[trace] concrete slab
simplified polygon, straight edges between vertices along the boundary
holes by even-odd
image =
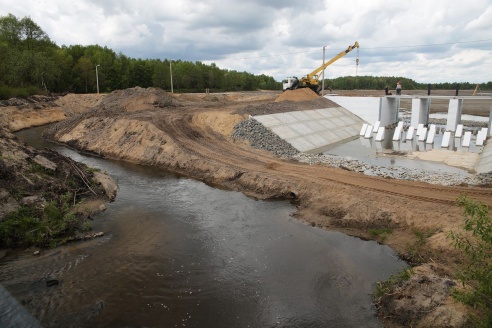
[[[365,132],[364,138],[372,138],[372,129],[373,129],[372,125],[369,125],[367,129],[366,130],[366,134]]]
[[[485,145],[483,149],[479,160],[476,166],[475,171],[478,173],[492,173],[492,143],[490,142],[486,144]]]
[[[254,116],[253,118],[277,135],[292,145],[293,147],[302,152],[315,152],[332,144],[340,142],[355,137],[362,132],[367,133],[360,128],[364,121],[346,109],[341,107],[333,107],[306,111],[298,111],[274,114]],[[372,126],[370,129],[366,128],[372,134]]]
[[[345,108],[363,120],[367,123],[371,123],[379,121],[380,103],[380,97],[353,97],[331,96],[326,96],[324,97],[336,103],[342,107]]]
[[[431,149],[424,152],[416,152],[410,153],[406,156],[407,158],[423,160],[427,161],[440,162],[450,166],[459,167],[469,170],[475,170],[475,166],[481,154],[469,152],[460,152],[450,151],[446,149]]]

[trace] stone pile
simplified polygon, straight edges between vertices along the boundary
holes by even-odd
[[[250,118],[239,123],[235,126],[231,136],[234,140],[243,139],[248,141],[252,147],[269,151],[280,157],[286,157],[290,158],[300,152],[287,142],[279,137],[253,118]]]
[[[461,174],[441,172],[408,168],[397,166],[382,166],[372,165],[355,160],[321,154],[312,155],[300,153],[292,158],[304,163],[315,164],[325,164],[333,167],[340,168],[373,176],[377,176],[385,178],[424,182],[432,184],[445,185],[488,185],[492,184],[492,174]]]

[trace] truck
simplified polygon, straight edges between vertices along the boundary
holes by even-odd
[[[320,93],[322,87],[319,83],[320,74],[330,65],[339,59],[343,57],[356,48],[359,49],[359,43],[356,41],[355,43],[329,60],[313,71],[300,79],[296,77],[288,77],[282,81],[283,91],[290,90],[294,90],[300,88],[309,87],[318,94]],[[356,61],[358,65],[358,57]]]

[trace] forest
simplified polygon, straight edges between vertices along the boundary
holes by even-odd
[[[111,49],[97,45],[79,45],[59,46],[54,43],[38,24],[28,16],[20,19],[11,14],[0,16],[0,100],[15,97],[26,97],[33,94],[92,93],[99,91],[104,93],[132,87],[157,87],[178,92],[203,92],[208,89],[212,92],[230,91],[281,90],[283,85],[270,76],[254,74],[218,68],[215,63],[205,64],[199,61],[193,62],[180,60],[156,59],[141,59],[131,58],[121,53],[116,53]],[[407,90],[415,89],[427,89],[427,85],[402,77],[345,76],[333,79],[325,79],[326,85],[333,89],[345,90],[362,89],[382,90],[387,84],[391,88],[400,80]],[[433,84],[432,89],[454,89],[457,82]],[[492,81],[480,85],[480,90],[492,90]],[[474,89],[476,84],[460,83],[460,89]]]

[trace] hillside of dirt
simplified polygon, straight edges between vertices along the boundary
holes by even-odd
[[[414,275],[417,282],[434,277],[451,280],[460,261],[446,236],[450,230],[460,230],[463,223],[462,210],[456,206],[456,199],[463,193],[492,207],[492,189],[472,186],[443,186],[371,176],[319,164],[310,165],[285,157],[278,157],[269,152],[251,147],[245,140],[234,141],[231,137],[234,126],[253,115],[287,111],[336,107],[333,103],[316,95],[304,96],[305,89],[282,93],[204,94],[175,95],[156,89],[133,88],[114,92],[98,99],[86,108],[71,109],[70,102],[76,103],[75,98],[57,100],[66,118],[46,131],[46,137],[79,149],[103,156],[158,167],[194,178],[216,186],[238,191],[259,199],[276,198],[291,199],[297,206],[296,218],[323,229],[337,230],[359,237],[378,240],[397,250],[402,257],[416,263],[433,263],[428,269]],[[460,327],[464,324],[464,309],[452,301],[447,283],[429,285],[409,283],[406,308],[419,308],[423,311],[393,311],[390,317],[382,319],[386,327],[415,326]],[[428,306],[430,297],[419,288],[433,288],[441,293],[440,300]],[[384,309],[394,308],[398,298],[397,294],[392,300],[385,300]],[[390,228],[391,233],[383,238],[372,232]],[[423,246],[416,232],[430,232]],[[447,320],[442,320],[442,313],[447,313]]]

